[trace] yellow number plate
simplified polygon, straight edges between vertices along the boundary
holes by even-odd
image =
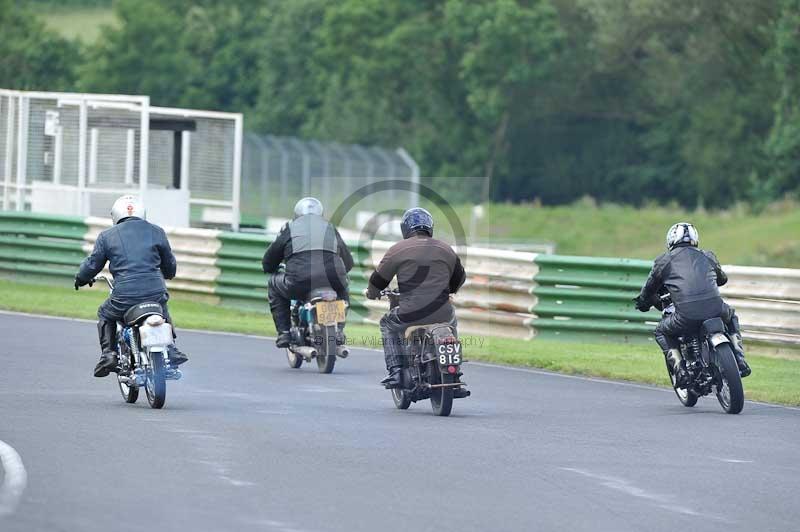
[[[345,322],[345,303],[342,299],[335,301],[323,301],[316,303],[317,322],[321,325],[333,325],[333,324]]]

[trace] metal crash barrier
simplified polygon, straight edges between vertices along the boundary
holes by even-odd
[[[454,299],[462,332],[522,339],[553,338],[577,341],[652,342],[652,329],[660,317],[658,312],[640,313],[633,308],[632,301],[650,270],[651,262],[643,260],[550,255],[483,248],[458,249],[469,278]],[[266,277],[261,270],[261,259],[271,238],[265,235],[198,229],[166,229],[179,263],[178,276],[168,283],[171,290],[201,296],[215,304],[266,309]],[[3,277],[34,281],[69,283],[83,257],[89,252],[98,233],[110,225],[108,219],[42,215],[24,212],[0,212],[0,273]],[[773,346],[800,348],[800,269],[723,266],[731,281],[721,291],[728,302],[737,309],[746,339]],[[361,294],[375,265],[392,243],[376,241],[349,243],[357,265],[350,274],[352,319],[375,323],[386,309],[385,302],[366,301]]]

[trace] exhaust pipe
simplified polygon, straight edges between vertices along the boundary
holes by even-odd
[[[315,348],[308,346],[298,346],[293,348],[292,347],[292,352],[301,356],[307,361],[309,361],[318,354]]]
[[[343,346],[337,346],[336,353],[338,357],[343,358],[347,358],[349,354],[349,349],[345,346],[341,345]]]

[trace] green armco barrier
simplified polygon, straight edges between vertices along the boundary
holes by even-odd
[[[535,260],[540,270],[534,277],[534,285],[531,290],[538,300],[530,310],[535,316],[529,321],[537,337],[577,340],[593,338],[627,342],[648,340],[652,338],[653,325],[645,322],[657,322],[660,316],[658,312],[641,313],[634,308],[632,300],[641,288],[652,265],[650,261],[630,259],[548,255],[538,255]]]
[[[87,229],[84,219],[79,217],[55,216],[27,213],[9,212],[0,212],[0,274],[11,278],[22,277],[33,278],[50,282],[63,282],[74,275],[78,266],[85,255],[82,248]]]

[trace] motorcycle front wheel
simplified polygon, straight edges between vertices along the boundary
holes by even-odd
[[[287,348],[286,351],[288,364],[290,368],[295,369],[300,368],[303,362],[303,357],[291,351],[291,349]]]
[[[692,407],[696,405],[698,398],[697,394],[688,389],[676,387],[676,377],[671,370],[668,363],[665,358],[666,368],[674,391],[680,402],[687,407]]]
[[[408,409],[411,403],[411,400],[407,391],[402,388],[392,388],[391,391],[393,400],[395,405],[397,409],[403,410]]]
[[[728,344],[722,344],[716,347],[717,365],[720,381],[716,387],[716,395],[720,404],[725,412],[729,414],[737,414],[742,411],[744,404],[744,392],[738,366],[732,351]]]
[[[152,409],[160,409],[164,406],[166,395],[166,385],[165,370],[164,353],[159,351],[154,352],[147,352],[147,355],[150,360],[150,364],[146,370],[145,389],[148,401]]]

